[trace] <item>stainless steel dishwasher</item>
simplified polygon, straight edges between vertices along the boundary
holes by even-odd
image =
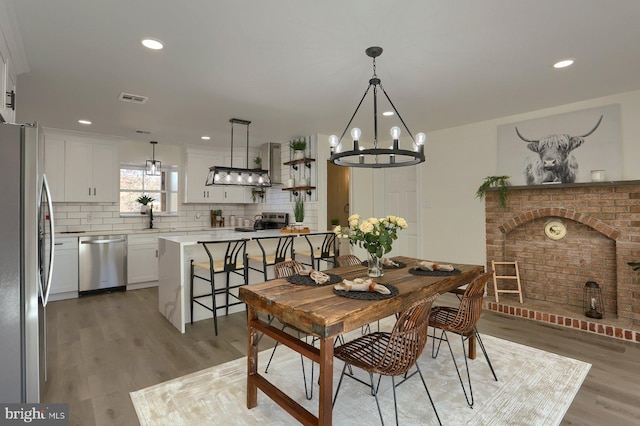
[[[127,265],[127,235],[101,235],[99,236],[87,236],[79,238],[79,294],[83,295],[100,292],[126,289]]]

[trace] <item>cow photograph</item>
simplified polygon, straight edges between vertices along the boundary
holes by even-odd
[[[621,138],[619,105],[608,106],[498,126],[498,174],[511,176],[510,181],[514,185],[564,184],[568,183],[591,182],[591,170],[604,170],[608,181],[621,180]]]

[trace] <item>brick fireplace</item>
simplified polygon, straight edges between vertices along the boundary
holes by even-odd
[[[497,191],[491,190],[486,193],[486,236],[487,265],[491,266],[491,261],[518,261],[525,300],[521,306],[512,295],[501,295],[499,305],[489,296],[488,309],[585,330],[633,341],[640,342],[640,273],[631,269],[627,262],[640,261],[640,181],[623,181],[553,185],[515,186],[509,188],[507,207],[501,208]],[[586,281],[596,281],[602,289],[605,313],[601,321],[586,318],[583,312],[583,289]],[[560,240],[551,240],[544,234],[544,225],[551,220],[561,220],[567,228],[567,236]],[[493,297],[493,288],[491,284],[487,291]]]

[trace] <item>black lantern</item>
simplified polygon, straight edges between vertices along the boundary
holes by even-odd
[[[583,292],[583,310],[586,316],[590,318],[602,319],[604,312],[604,307],[601,290],[598,284],[594,281],[586,281]]]

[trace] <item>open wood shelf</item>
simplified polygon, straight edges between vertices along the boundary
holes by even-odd
[[[301,159],[293,160],[283,163],[285,165],[289,165],[291,166],[301,164],[308,164],[312,162],[315,162],[316,160],[312,158],[303,158]]]

